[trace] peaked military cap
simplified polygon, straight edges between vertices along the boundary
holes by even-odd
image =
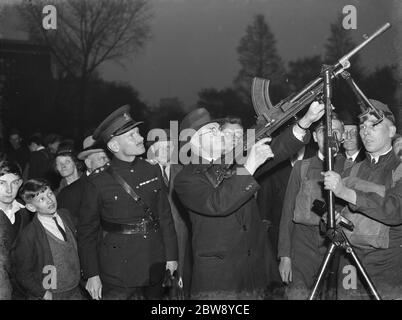
[[[135,127],[143,123],[142,121],[138,122],[134,121],[129,113],[130,109],[130,105],[124,105],[116,110],[112,113],[96,128],[94,132],[93,137],[96,141],[102,140],[106,143],[116,136],[122,135]]]

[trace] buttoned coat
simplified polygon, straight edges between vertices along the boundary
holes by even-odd
[[[260,216],[255,195],[260,186],[254,178],[290,156],[308,142],[310,135],[305,136],[303,143],[295,138],[290,127],[271,142],[271,147],[275,157],[267,162],[255,172],[254,176],[236,174],[225,180],[215,189],[203,172],[204,164],[189,164],[177,176],[175,182],[175,189],[181,201],[188,210],[192,225],[193,270],[191,291],[193,296],[209,292],[253,292],[260,289],[265,289],[269,283],[280,280],[275,258]]]
[[[147,286],[160,282],[164,274],[166,261],[177,260],[177,240],[170,208],[167,197],[161,186],[161,175],[159,167],[151,164],[137,156],[133,162],[126,162],[113,158],[111,162],[90,175],[85,183],[83,197],[79,212],[78,235],[78,247],[81,265],[86,279],[99,274],[102,281],[118,287],[138,287]],[[145,238],[143,234],[136,234],[128,235],[108,232],[102,228],[101,220],[113,223],[125,224],[138,223],[143,218],[150,218],[141,205],[132,198],[112,176],[108,169],[109,165],[129,184],[160,221],[160,228],[156,231],[151,231]]]

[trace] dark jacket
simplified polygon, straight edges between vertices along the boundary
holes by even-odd
[[[85,278],[99,275],[102,281],[112,285],[123,287],[131,287],[146,286],[160,281],[164,274],[166,261],[177,260],[177,240],[169,203],[166,194],[162,189],[161,183],[162,179],[160,170],[158,165],[153,165],[138,157],[131,164],[114,158],[111,163],[97,170],[87,178],[89,182],[85,184],[82,204],[79,211],[78,240],[78,246],[81,263]],[[152,231],[145,237],[141,234],[125,235],[109,232],[102,232],[101,220],[113,223],[125,224],[136,223],[149,216],[140,204],[130,197],[120,185],[112,176],[108,170],[109,165],[128,183],[151,209],[154,214],[160,221],[160,227],[156,232]]]
[[[11,160],[16,161],[20,166],[22,171],[25,167],[25,166],[28,162],[30,157],[30,153],[29,149],[25,146],[21,146],[20,148],[16,149],[15,149],[12,147],[8,150],[7,155]]]
[[[75,224],[77,227],[79,210],[83,199],[83,195],[85,184],[87,180],[87,176],[84,172],[78,180],[67,186],[60,191],[57,196],[57,202],[59,207],[67,209],[70,213]]]
[[[258,179],[258,181],[261,187],[257,196],[257,201],[262,219],[269,221],[268,235],[273,246],[275,256],[277,256],[277,250],[279,231],[279,226],[281,217],[285,194],[292,167],[290,160],[285,160],[267,172]],[[317,152],[307,145],[304,153],[303,160],[312,157]]]
[[[11,299],[12,294],[14,294],[17,289],[14,282],[15,272],[11,255],[17,241],[25,227],[27,226],[32,218],[32,216],[24,207],[15,213],[15,223],[11,225],[11,222],[2,210],[0,210],[0,299]]]
[[[44,295],[46,291],[43,286],[43,280],[48,274],[43,272],[45,266],[50,266],[54,264],[50,247],[45,228],[43,227],[36,214],[31,222],[23,231],[17,243],[13,256],[16,266],[16,278],[20,286],[24,288],[30,297],[41,299]],[[74,235],[76,235],[76,230],[68,211],[64,209],[58,209],[58,213],[66,227],[70,228]]]
[[[261,219],[254,193],[259,189],[259,185],[252,175],[234,175],[224,181],[215,189],[202,171],[204,165],[189,164],[176,176],[175,187],[181,201],[188,209],[192,225],[192,241],[194,261],[191,292],[195,294],[215,291],[252,291],[265,288],[272,281],[279,281],[279,273]],[[275,157],[257,170],[256,174],[261,174],[287,158],[303,146],[302,142],[296,139],[290,128],[271,142],[271,147]],[[309,139],[308,135],[305,140]]]
[[[401,295],[402,281],[402,271],[401,267],[402,259],[402,225],[400,201],[401,195],[400,180],[392,189],[393,180],[392,176],[395,169],[400,165],[401,162],[392,149],[387,154],[380,156],[378,163],[373,164],[369,155],[363,162],[362,161],[356,177],[366,181],[385,186],[385,197],[381,197],[373,192],[366,192],[355,189],[356,195],[356,205],[349,204],[349,207],[352,212],[354,217],[358,218],[363,216],[380,223],[389,226],[389,243],[388,248],[384,249],[372,248],[355,248],[356,253],[383,299],[399,299]],[[358,230],[356,223],[354,231]],[[344,176],[349,176],[348,171]]]
[[[306,216],[309,215],[318,219],[320,218],[317,213],[314,213],[311,209],[313,207],[312,202],[316,199],[321,201],[325,201],[325,192],[323,188],[323,178],[321,174],[324,170],[325,164],[317,155],[314,157],[296,162],[293,168],[290,176],[285,194],[279,232],[278,247],[278,257],[292,257],[291,253],[293,249],[294,242],[301,241],[306,241],[305,237],[301,240],[294,236],[294,229],[300,227],[300,223],[294,223],[294,215],[296,207],[301,208],[311,207]],[[325,238],[320,235],[318,225],[309,225],[305,232],[309,232],[310,248],[324,246]],[[334,172],[342,173],[345,160],[344,155],[339,155],[334,158]],[[309,198],[305,193],[302,193],[303,196],[298,198],[299,192],[304,190],[306,180],[311,181],[314,189],[307,190],[316,197]],[[301,170],[302,164],[307,162],[309,164],[304,177],[301,176]],[[297,198],[300,201],[308,201],[309,205],[303,205],[297,202]]]

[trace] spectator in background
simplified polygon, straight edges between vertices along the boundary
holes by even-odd
[[[51,174],[53,170],[52,163],[52,159],[50,153],[45,149],[43,142],[41,133],[36,133],[29,138],[27,142],[29,150],[31,151],[29,161],[27,165],[24,170],[24,180],[31,179],[36,179],[41,178],[48,179]]]
[[[402,161],[402,135],[398,134],[394,137],[393,142],[393,149],[397,157],[399,157]]]
[[[67,186],[63,188],[57,196],[57,200],[60,208],[68,209],[76,224],[78,221],[78,213],[80,205],[81,205],[84,188],[88,176],[95,170],[103,166],[110,161],[104,149],[97,145],[90,134],[83,142],[83,150],[78,155],[78,160],[84,161],[86,168],[86,173],[81,175],[79,179]]]
[[[52,134],[47,135],[44,140],[45,142],[46,147],[50,153],[51,154],[55,156],[59,148],[62,138],[60,135],[52,133]]]
[[[56,155],[55,162],[54,161],[56,170],[61,176],[61,180],[58,188],[55,194],[57,194],[65,187],[71,184],[79,179],[81,175],[81,168],[82,166],[77,158],[73,149],[69,148],[64,149],[60,147]]]
[[[291,173],[285,195],[279,229],[278,252],[280,259],[279,271],[283,282],[288,283],[287,294],[289,299],[306,299],[316,277],[327,250],[327,240],[320,232],[319,226],[320,216],[312,210],[314,201],[319,200],[324,201],[325,197],[322,174],[324,170],[325,148],[325,120],[318,123],[313,133],[313,137],[319,148],[316,156],[296,162]],[[344,131],[343,123],[332,113],[332,126],[333,134],[340,140]],[[334,159],[334,171],[339,172],[343,171],[345,159],[339,152]]]
[[[153,143],[150,147],[147,154],[147,158],[156,162],[160,168],[163,181],[163,186],[167,194],[171,210],[178,241],[178,275],[183,281],[183,287],[185,296],[190,296],[191,269],[191,243],[189,234],[190,224],[188,214],[179,200],[174,188],[174,180],[177,174],[181,171],[183,167],[181,164],[175,163],[172,157],[174,150],[174,143],[169,138],[169,132],[166,128],[164,131],[164,136],[159,136],[159,140]]]
[[[345,111],[339,115],[344,124],[344,133],[342,142],[346,160],[345,163],[345,170],[350,167],[354,164],[363,161],[366,157],[365,150],[362,144],[359,134],[359,120],[357,116],[347,111]]]
[[[7,154],[9,159],[17,162],[23,170],[28,161],[29,161],[29,149],[22,143],[22,139],[21,134],[18,129],[12,129],[9,134],[8,137],[9,142],[11,147],[8,149]]]
[[[18,299],[23,298],[23,294],[19,291],[15,281],[13,264],[11,258],[11,253],[21,232],[29,222],[31,218],[30,214],[26,211],[24,206],[16,200],[17,193],[22,183],[22,176],[20,167],[15,161],[0,160],[0,300],[13,298]]]
[[[230,116],[223,118],[223,120],[219,123],[221,123],[221,129],[223,133],[226,145],[227,144],[232,144],[234,148],[239,142],[243,140],[243,128],[242,124],[241,119],[236,117]]]

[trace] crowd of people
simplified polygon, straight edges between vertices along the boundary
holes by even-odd
[[[85,299],[217,299],[306,299],[311,291],[331,241],[326,235],[327,212],[316,211],[317,201],[325,202],[327,190],[333,191],[335,199],[337,229],[341,227],[380,295],[386,299],[402,299],[402,136],[396,133],[395,117],[386,105],[376,100],[370,100],[379,113],[358,115],[332,112],[332,129],[335,140],[333,170],[327,170],[325,165],[326,149],[324,106],[314,101],[303,116],[273,138],[265,137],[252,144],[243,162],[224,164],[219,161],[242,145],[246,136],[241,119],[230,116],[214,120],[205,108],[194,109],[180,122],[180,132],[191,129],[186,141],[175,142],[166,129],[164,138],[146,142],[140,132],[141,122],[132,119],[129,105],[118,108],[84,139],[80,153],[75,152],[74,142],[53,133],[42,139],[42,134],[35,134],[23,141],[20,131],[13,129],[8,134],[10,148],[0,157],[0,299],[80,300]],[[323,299],[371,299],[371,294],[347,252],[338,250],[332,260],[319,296]],[[190,163],[175,161],[174,152],[181,153],[183,149],[190,155]],[[346,228],[340,221],[341,215],[354,226]]]

